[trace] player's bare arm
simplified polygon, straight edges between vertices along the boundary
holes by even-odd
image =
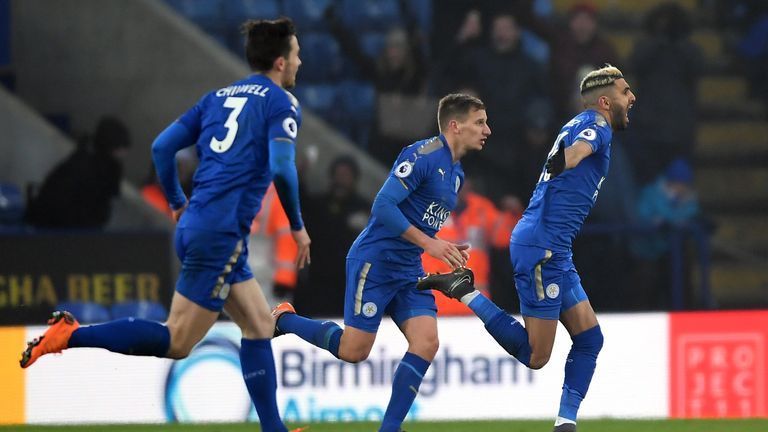
[[[469,248],[469,245],[465,245],[456,244],[437,238],[430,237],[414,226],[410,226],[402,235],[403,238],[420,247],[429,255],[444,262],[453,268],[465,267],[468,255],[462,252]]]

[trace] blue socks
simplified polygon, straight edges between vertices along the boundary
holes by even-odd
[[[487,330],[496,341],[510,354],[527,367],[530,365],[531,348],[528,342],[528,334],[524,327],[514,318],[501,309],[480,293],[467,304],[484,323]]]
[[[575,422],[580,404],[587,392],[596,366],[596,359],[603,345],[603,336],[599,325],[572,337],[573,344],[565,365],[565,377],[558,416]]]
[[[261,426],[261,430],[267,432],[288,432],[281,420],[277,406],[276,397],[277,382],[274,358],[270,339],[246,339],[241,339],[240,360],[244,381],[257,412]]]
[[[331,321],[322,321],[309,319],[293,313],[283,313],[278,320],[278,326],[279,330],[285,333],[291,333],[295,334],[304,340],[318,347],[328,351],[337,358],[339,358],[339,349],[340,341],[343,329],[335,323]]]
[[[395,372],[393,380],[392,393],[379,432],[396,432],[400,431],[400,427],[412,405],[424,376],[431,363],[428,361],[410,352],[406,352]]]
[[[85,347],[103,348],[113,352],[130,355],[165,357],[170,345],[170,334],[166,326],[158,322],[134,318],[128,318],[96,325],[80,327],[72,333],[68,343],[68,348]]]

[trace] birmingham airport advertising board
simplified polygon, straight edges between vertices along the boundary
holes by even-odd
[[[241,378],[238,350],[241,332],[231,323],[218,323],[187,359],[177,361],[123,356],[96,349],[78,349],[44,357],[25,372],[16,363],[25,340],[40,334],[44,327],[0,328],[0,380],[7,389],[0,396],[0,423],[98,423],[219,422],[258,421]],[[616,314],[599,316],[606,340],[592,385],[581,411],[581,417],[766,417],[766,342],[768,338],[768,311],[754,312]],[[409,418],[415,420],[552,418],[556,415],[563,378],[563,367],[571,342],[561,326],[549,364],[543,370],[531,371],[509,356],[487,333],[477,317],[439,319],[440,350],[422,384]],[[382,417],[390,395],[392,375],[407,346],[393,322],[384,321],[369,359],[356,365],[344,363],[290,334],[273,340],[277,369],[278,405],[286,422],[377,420]]]

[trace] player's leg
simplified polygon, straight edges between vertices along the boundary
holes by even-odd
[[[563,311],[560,316],[560,320],[571,336],[572,346],[565,364],[565,375],[559,410],[555,428],[555,432],[567,432],[574,431],[579,407],[587,392],[596,366],[596,359],[603,345],[603,336],[595,314],[589,302],[574,267],[568,278],[570,282],[566,287],[563,298]]]
[[[277,382],[275,364],[271,342],[274,326],[269,306],[260,286],[244,263],[241,269],[232,272],[240,275],[234,278],[229,296],[224,308],[227,313],[242,330],[240,357],[243,379],[256,409],[263,431],[286,431],[278,410],[276,398]]]
[[[343,329],[332,321],[310,319],[297,314],[289,304],[280,304],[273,312],[275,319],[275,335],[293,333],[311,344],[328,351],[339,359],[351,362],[364,361],[368,356],[375,340],[377,330],[385,308],[395,293],[386,285],[391,277],[370,263],[354,259],[348,259],[346,265],[345,328]]]
[[[534,369],[540,369],[548,362],[554,341],[559,311],[559,297],[549,298],[544,292],[544,286],[548,286],[558,273],[550,270],[545,271],[546,263],[551,259],[552,253],[543,249],[511,245],[516,286],[521,303],[521,309],[525,322],[525,326],[512,316],[500,308],[474,288],[471,270],[461,269],[445,275],[432,276],[422,279],[417,286],[420,290],[435,289],[466,304],[483,322],[487,331],[505,350],[523,364]]]
[[[390,399],[379,432],[398,432],[416,397],[422,380],[437,352],[439,346],[436,316],[436,307],[432,293],[413,290],[413,279],[403,279],[399,292],[389,306],[388,310],[408,341],[408,350],[404,355],[393,376],[392,391]]]
[[[174,294],[167,324],[135,318],[129,318],[81,328],[69,312],[57,311],[49,322],[51,326],[43,336],[30,343],[23,354],[20,363],[22,367],[28,367],[42,355],[69,348],[86,347],[103,348],[113,352],[131,355],[183,358],[204,335],[219,315],[216,308],[205,303],[205,293],[209,293],[227,261],[218,262],[207,253],[209,244],[208,237],[215,234],[210,232],[203,237],[177,230],[176,239],[177,252],[184,265],[177,286],[178,292]],[[193,285],[184,282],[188,280],[195,280]]]

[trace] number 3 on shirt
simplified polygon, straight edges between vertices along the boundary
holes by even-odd
[[[227,97],[223,104],[224,107],[232,109],[224,125],[227,130],[226,135],[223,140],[218,140],[215,136],[211,138],[210,149],[217,153],[222,153],[227,151],[232,146],[238,130],[239,125],[237,121],[239,116],[243,109],[248,99],[245,97]]]

